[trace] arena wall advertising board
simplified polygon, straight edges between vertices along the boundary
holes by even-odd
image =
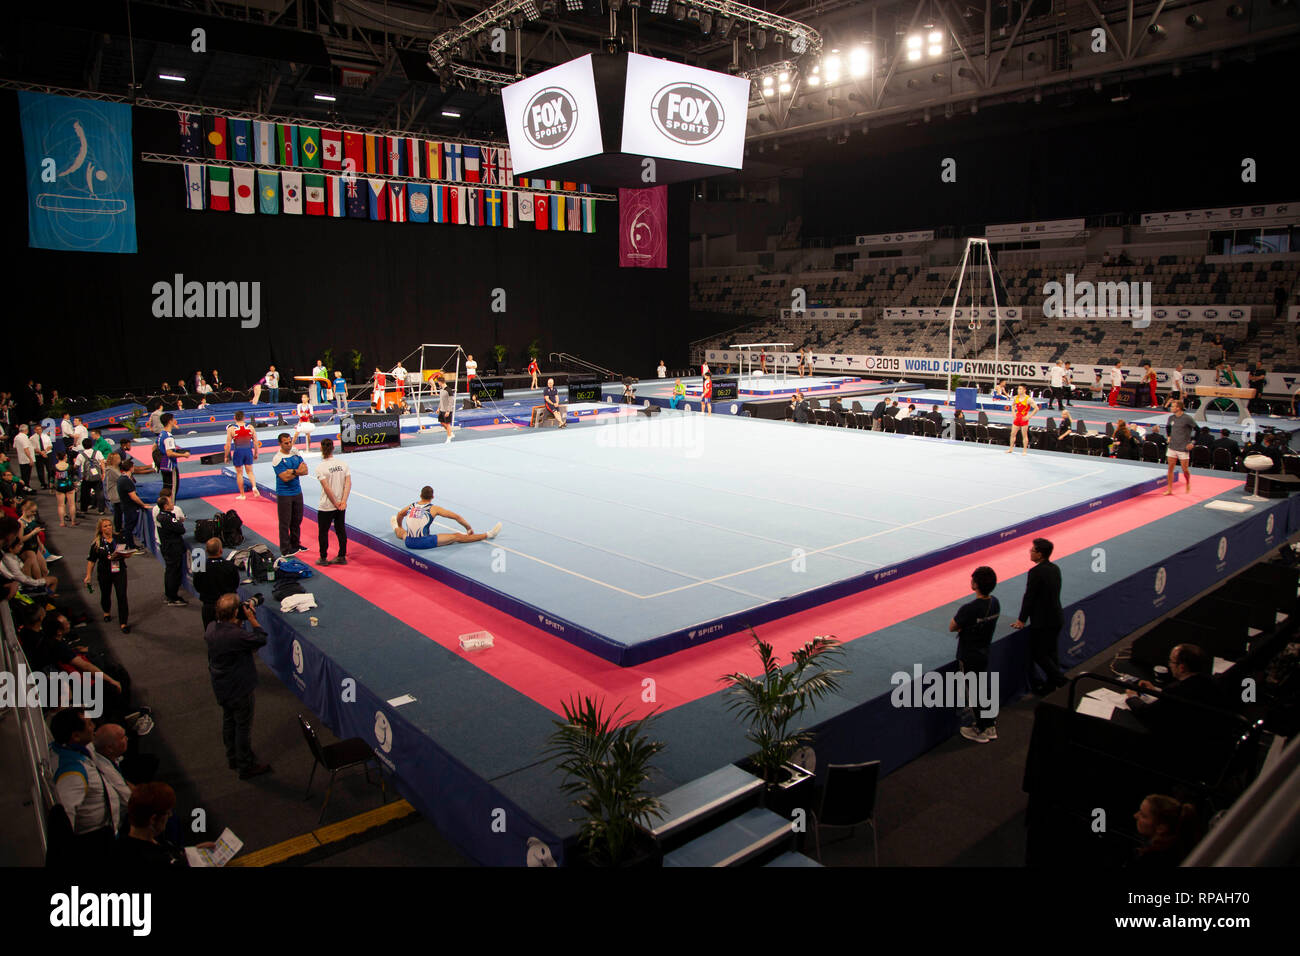
[[[628,54],[623,119],[622,152],[736,169],[742,168],[750,80],[637,54]]]
[[[986,381],[1005,378],[1012,384],[1048,384],[1053,363],[1045,362],[952,358],[910,355],[880,355],[812,353],[812,366],[815,372],[846,375],[856,374],[874,378],[918,381],[952,375]],[[740,366],[743,354],[746,369],[761,362],[757,349],[752,355],[736,350],[707,350],[704,357],[715,375],[724,374],[728,366]],[[1073,382],[1076,387],[1109,388],[1109,365],[1073,363]],[[1269,372],[1266,378],[1265,395],[1290,395],[1300,386],[1300,373]],[[795,350],[784,352],[773,350],[763,356],[770,370],[779,370],[784,364],[788,376],[796,377],[798,354]],[[1185,388],[1215,384],[1215,370],[1183,368]],[[1137,385],[1146,371],[1140,366],[1123,365],[1125,384]],[[1167,390],[1175,369],[1157,366],[1156,371],[1159,390]],[[1246,387],[1246,371],[1244,367],[1235,370],[1242,386]]]
[[[515,174],[525,174],[531,171],[600,154],[603,149],[591,55],[586,55],[503,88],[501,92]]]

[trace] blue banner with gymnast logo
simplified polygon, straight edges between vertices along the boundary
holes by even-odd
[[[84,252],[133,253],[137,252],[132,160],[132,119],[130,106],[43,94],[19,92],[19,100],[25,157],[29,212],[29,245],[34,248]]]

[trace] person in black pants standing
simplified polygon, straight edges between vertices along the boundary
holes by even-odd
[[[159,496],[157,500],[158,509],[157,524],[159,539],[159,549],[165,564],[164,581],[165,603],[170,606],[187,606],[188,602],[181,598],[179,592],[183,577],[183,569],[185,553],[185,527],[183,519],[175,512],[172,499],[165,494]]]
[[[279,528],[279,544],[282,556],[290,556],[307,549],[300,542],[300,528],[303,516],[303,497],[299,478],[308,473],[307,465],[293,447],[293,436],[282,432],[278,437],[279,449],[272,461],[272,468],[276,478],[275,487]]]
[[[131,552],[119,550],[116,544],[111,519],[104,518],[99,520],[94,538],[90,548],[84,583],[90,588],[92,573],[97,575],[104,621],[110,620],[113,594],[117,597],[119,625],[123,633],[129,633],[128,578],[126,561]]]
[[[1031,660],[1044,672],[1045,680],[1044,684],[1035,684],[1031,667],[1031,687],[1040,697],[1067,683],[1060,669],[1057,645],[1058,636],[1064,622],[1060,600],[1061,578],[1059,567],[1049,561],[1054,547],[1052,542],[1044,538],[1035,538],[1031,544],[1030,558],[1034,565],[1027,575],[1026,590],[1018,618],[1012,626],[1018,629],[1028,626]]]
[[[334,442],[326,437],[320,441],[322,460],[315,474],[321,488],[321,497],[318,503],[318,540],[320,555],[317,564],[326,565],[332,563],[328,557],[328,545],[329,531],[332,525],[338,539],[338,554],[333,563],[340,565],[347,565],[346,507],[351,488],[350,470],[347,463],[333,457]]]
[[[201,610],[202,622],[204,629],[216,619],[216,603],[222,594],[238,592],[240,581],[240,573],[232,562],[223,558],[223,545],[220,538],[214,537],[206,541],[206,555],[203,567],[194,573],[193,578],[194,585],[202,603]]]
[[[148,509],[136,491],[134,459],[126,455],[121,462],[121,476],[118,480],[118,494],[122,515],[122,532],[126,540],[127,548],[137,553],[141,553],[135,541],[134,535],[141,512]]]
[[[206,629],[204,637],[208,650],[209,670],[215,695],[223,710],[223,737],[229,768],[239,771],[240,779],[247,779],[271,771],[271,766],[257,761],[251,746],[251,727],[254,709],[254,691],[257,684],[255,657],[258,650],[267,643],[268,636],[257,620],[253,603],[240,603],[237,593],[221,595],[216,606],[217,619]],[[241,609],[251,631],[245,629],[239,618]]]

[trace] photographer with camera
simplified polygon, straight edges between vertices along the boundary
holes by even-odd
[[[255,653],[267,643],[268,636],[257,620],[254,609],[262,603],[260,594],[243,603],[234,592],[221,595],[216,604],[216,619],[206,629],[204,637],[208,650],[209,668],[214,692],[223,712],[223,737],[229,767],[239,771],[240,779],[248,779],[268,772],[273,768],[256,760],[251,747],[251,730],[257,681]],[[243,628],[246,620],[252,630]]]

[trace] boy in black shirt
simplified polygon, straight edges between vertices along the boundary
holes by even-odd
[[[982,675],[988,671],[989,650],[1000,611],[1000,603],[991,595],[997,584],[996,574],[991,567],[979,566],[971,575],[971,588],[977,595],[976,599],[960,607],[949,627],[950,632],[957,632],[958,640],[956,659],[962,673],[975,674],[976,686],[992,686]],[[995,718],[983,717],[978,706],[971,708],[974,714],[974,727],[962,726],[960,733],[966,739],[982,744],[997,738]]]

